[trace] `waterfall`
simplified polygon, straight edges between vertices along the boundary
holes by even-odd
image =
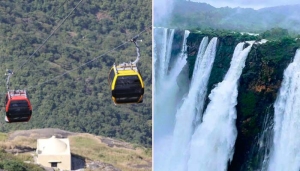
[[[167,171],[205,171],[218,170],[223,171],[227,169],[228,161],[232,160],[237,132],[235,124],[236,117],[236,112],[235,107],[237,103],[238,87],[238,83],[248,55],[254,42],[249,42],[249,46],[244,49],[245,43],[239,43],[235,48],[229,69],[223,80],[213,89],[209,96],[210,101],[206,109],[204,109],[204,104],[207,92],[207,86],[210,75],[216,54],[217,38],[213,38],[209,41],[208,37],[203,38],[199,47],[192,76],[191,81],[185,79],[188,77],[187,68],[186,40],[190,31],[185,31],[180,55],[176,56],[172,53],[172,49],[178,46],[178,33],[172,29],[160,28],[154,28],[154,57],[153,61],[154,69],[154,104],[153,108],[154,112],[154,170]]]
[[[236,47],[231,62],[230,67],[225,76],[222,82],[217,85],[212,91],[209,96],[210,101],[203,115],[203,121],[196,129],[192,137],[190,147],[190,157],[188,163],[188,171],[223,171],[227,170],[228,160],[232,160],[237,132],[235,124],[236,117],[236,111],[235,107],[237,103],[238,88],[238,81],[245,65],[245,61],[253,43],[252,41],[247,48],[243,49],[245,43],[239,43]]]
[[[176,113],[176,122],[174,130],[171,151],[171,157],[168,163],[169,169],[167,170],[185,171],[187,163],[189,152],[188,148],[189,142],[193,132],[194,124],[197,119],[197,115],[201,114],[206,93],[208,80],[210,75],[216,52],[217,38],[213,38],[207,46],[208,37],[204,37],[200,45],[195,65],[192,79],[188,94],[185,98],[183,103]]]
[[[299,171],[300,167],[300,138],[298,138],[300,134],[300,52],[298,48],[295,56],[293,61],[287,68],[284,73],[283,81],[278,95],[274,105],[274,133],[273,146],[271,151],[269,163],[268,168],[269,171]]]
[[[168,67],[170,61],[172,45],[174,36],[174,29],[160,28],[154,28],[154,34],[159,38],[155,39],[153,46],[154,46],[154,61],[155,67],[158,69],[154,72],[156,80],[158,83],[162,83],[164,79],[165,79],[167,75]]]
[[[174,58],[173,66],[170,66],[171,53],[173,40],[174,36],[174,29],[160,28],[154,28],[154,39],[153,43],[154,49],[154,65],[155,69],[154,76],[155,80],[154,85],[154,121],[154,136],[155,134],[154,143],[155,152],[154,155],[154,170],[164,170],[165,160],[167,157],[169,149],[169,144],[171,143],[172,131],[174,126],[175,118],[176,107],[178,102],[182,97],[179,93],[180,87],[178,86],[176,81],[182,71],[184,67],[187,63],[186,60],[187,56],[186,51],[187,51],[186,40],[190,32],[186,30],[183,37],[183,42],[181,52],[178,56]],[[188,77],[188,75],[184,75],[184,77]]]

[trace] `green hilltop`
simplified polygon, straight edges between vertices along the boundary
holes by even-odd
[[[6,78],[4,74],[6,69],[12,69],[14,73],[10,80],[11,89],[26,89],[34,110],[31,120],[27,123],[20,123],[8,124],[4,122],[4,109],[1,111],[3,119],[0,119],[0,132],[7,132],[17,130],[40,128],[57,128],[75,132],[81,132],[116,138],[150,147],[152,143],[152,73],[151,68],[152,62],[151,1],[135,0],[116,0],[112,1],[106,0],[101,1],[83,0],[47,42],[34,55],[33,53],[58,26],[71,11],[79,1],[59,0],[55,1],[35,0],[24,1],[20,0],[0,1],[0,72],[2,76],[0,89],[3,105],[6,91]],[[107,78],[110,67],[115,63],[134,61],[136,57],[135,45],[130,43],[117,47],[139,33],[143,41],[139,42],[141,55],[138,66],[145,83],[144,103],[140,104],[118,105],[113,104]]]

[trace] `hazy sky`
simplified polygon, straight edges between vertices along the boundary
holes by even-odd
[[[258,9],[266,7],[270,7],[282,5],[300,4],[300,1],[298,0],[192,0],[190,1],[199,2],[204,2],[209,4],[215,7],[225,7],[227,6],[232,7],[251,8]]]
[[[168,18],[170,15],[173,8],[173,1],[175,0],[153,0],[153,5],[154,21],[154,23],[155,27],[158,22],[163,22],[165,23],[171,21]]]

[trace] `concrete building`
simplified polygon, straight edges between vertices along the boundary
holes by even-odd
[[[37,142],[37,151],[36,149],[37,157],[37,163],[45,167],[60,168],[58,169],[65,170],[71,170],[71,156],[69,140],[68,138],[60,139],[59,139],[54,136],[50,137],[52,138],[46,139],[38,139]]]

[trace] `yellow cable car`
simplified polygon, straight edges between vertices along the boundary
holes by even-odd
[[[142,77],[139,72],[136,65],[139,60],[140,56],[140,52],[139,47],[137,43],[138,39],[137,41],[138,36],[135,37],[129,41],[134,43],[136,47],[137,57],[135,61],[134,62],[126,63],[121,64],[117,66],[113,65],[113,66],[110,71],[108,78],[108,80],[112,94],[112,100],[113,100],[115,104],[137,103],[142,103],[143,101],[144,89],[144,83]]]
[[[113,100],[115,104],[137,103],[142,103],[143,101],[144,87],[144,83],[142,78],[137,68],[135,63],[124,63],[117,66],[113,65],[113,66],[110,71],[109,75],[108,80],[112,94],[112,100]]]

